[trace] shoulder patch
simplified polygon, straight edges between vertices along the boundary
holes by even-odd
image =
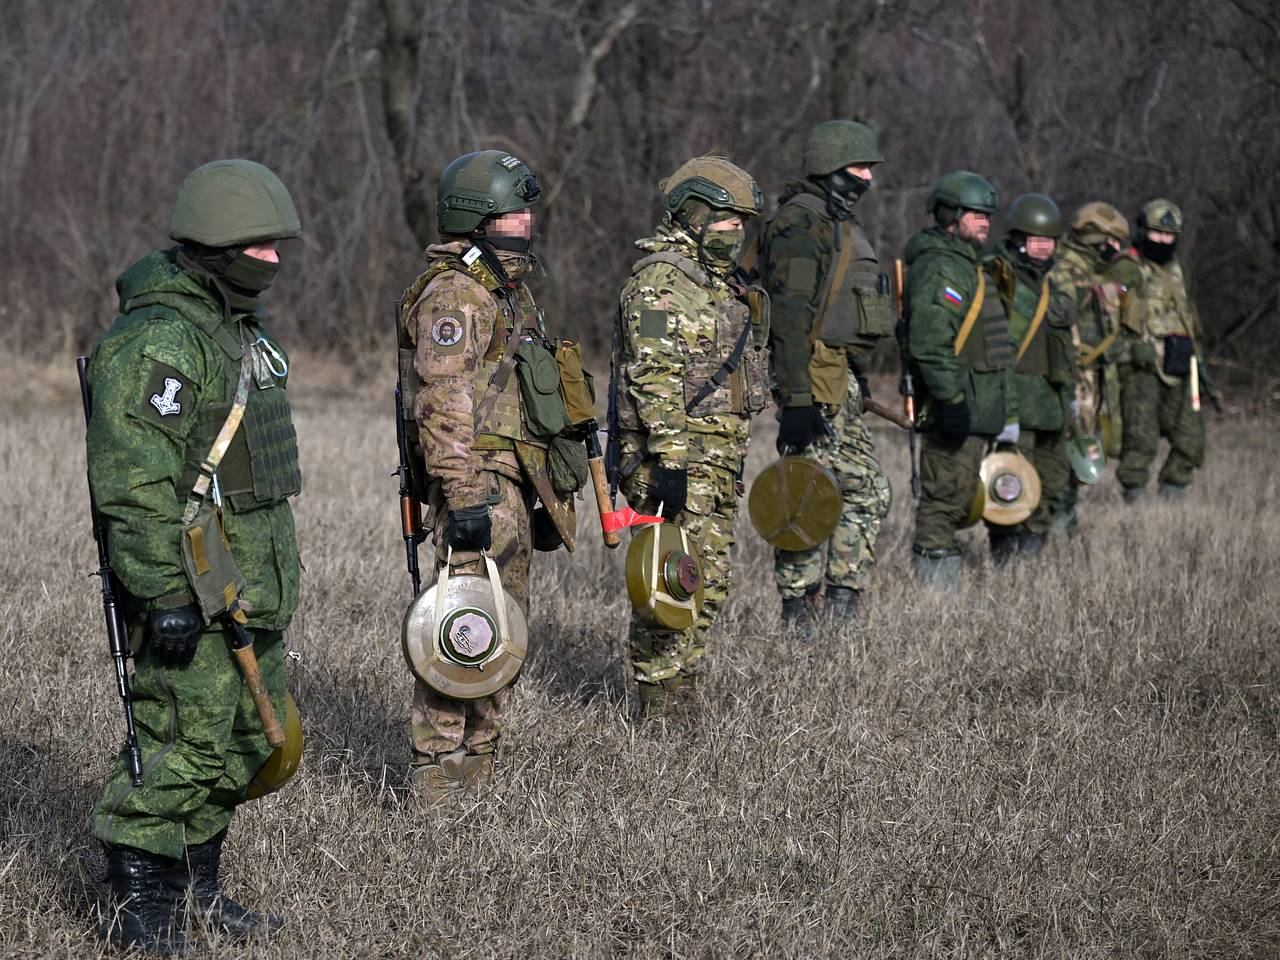
[[[431,340],[436,346],[436,352],[445,355],[459,354],[465,351],[467,346],[467,329],[465,315],[459,311],[433,313],[429,319],[429,325]]]
[[[665,311],[656,309],[647,308],[640,310],[639,317],[638,337],[644,339],[660,339],[668,336],[669,322],[669,314]]]
[[[144,385],[139,412],[144,419],[167,425],[175,425],[186,419],[194,402],[189,378],[178,370],[162,362],[154,361]]]
[[[817,273],[818,265],[815,259],[799,257],[793,257],[787,265],[785,285],[790,290],[804,292],[811,292],[817,287]]]

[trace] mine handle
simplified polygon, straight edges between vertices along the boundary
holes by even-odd
[[[118,694],[122,702],[126,724],[125,753],[132,784],[141,787],[144,779],[142,756],[136,730],[128,665],[131,652],[128,642],[128,633],[118,595],[117,585],[110,564],[105,530],[90,487],[90,509],[93,534],[97,546],[99,567],[96,573],[100,580],[102,604],[110,652],[114,664]],[[92,413],[92,400],[87,381],[87,357],[79,356],[76,362],[86,427],[88,428]]]
[[[229,612],[227,617],[234,634],[232,650],[248,688],[263,726],[265,737],[272,748],[280,748],[285,743],[285,737],[259,668],[254,649],[252,636],[238,618],[244,615],[237,609]]]
[[[403,537],[406,551],[406,566],[410,576],[413,595],[415,599],[421,590],[421,580],[417,546],[425,538],[422,528],[421,505],[413,493],[410,477],[409,452],[403,409],[402,387],[398,381],[395,390],[395,416],[399,465],[396,473],[399,478],[399,491]]]
[[[612,500],[610,493],[604,457],[598,437],[598,425],[592,421],[585,424],[587,431],[585,439],[588,455],[588,463],[601,526],[602,539],[607,548],[614,549],[621,543],[621,536],[617,530],[610,530],[606,515],[610,512]]]

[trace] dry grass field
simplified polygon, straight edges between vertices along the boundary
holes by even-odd
[[[242,809],[229,842],[229,891],[288,916],[287,932],[265,947],[245,949],[211,938],[209,956],[344,957],[1275,957],[1280,955],[1280,814],[1277,721],[1280,710],[1280,474],[1275,420],[1213,421],[1211,463],[1185,502],[1125,509],[1113,484],[1088,492],[1080,539],[1058,544],[1039,565],[998,573],[985,563],[980,534],[967,555],[964,592],[952,600],[917,594],[907,572],[910,515],[905,444],[898,434],[878,432],[898,496],[885,531],[868,627],[802,651],[780,641],[769,553],[744,521],[734,593],[715,637],[702,723],[691,729],[640,729],[630,718],[622,653],[627,611],[619,553],[604,552],[581,510],[579,552],[538,557],[530,661],[514,696],[509,731],[493,790],[472,808],[430,817],[414,809],[405,783],[410,682],[396,636],[408,592],[398,528],[389,390],[308,390],[309,366],[299,361],[293,370],[306,488],[296,504],[306,575],[291,682],[308,734],[303,771],[285,792]],[[94,584],[81,433],[70,364],[34,386],[6,388],[0,456],[0,957],[95,957],[104,863],[85,822],[122,734]],[[758,432],[753,473],[772,450],[771,421]]]

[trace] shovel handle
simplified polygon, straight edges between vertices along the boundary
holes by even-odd
[[[285,737],[260,671],[251,639],[246,628],[232,620],[237,639],[232,650],[248,688],[263,726],[265,736],[269,744],[275,749],[284,745]]]

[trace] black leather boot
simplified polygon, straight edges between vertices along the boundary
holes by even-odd
[[[222,847],[227,833],[225,829],[208,841],[187,848],[190,885],[190,909],[197,914],[191,918],[204,920],[237,938],[244,939],[255,936],[268,936],[281,928],[285,922],[280,917],[250,910],[222,893],[220,887],[220,864]]]
[[[849,587],[832,585],[827,587],[825,596],[827,616],[836,628],[844,626],[863,626],[864,612],[859,591]]]
[[[804,643],[814,643],[818,638],[818,598],[815,593],[795,598],[783,598],[781,608],[781,624],[784,631],[793,631],[799,640]]]
[[[182,864],[178,861],[130,847],[112,847],[107,849],[107,875],[110,887],[108,907],[111,913],[101,931],[102,938],[119,947],[136,948],[157,956],[178,956],[186,953],[187,948],[184,936],[176,921],[176,908],[180,892],[167,882],[168,873]]]

